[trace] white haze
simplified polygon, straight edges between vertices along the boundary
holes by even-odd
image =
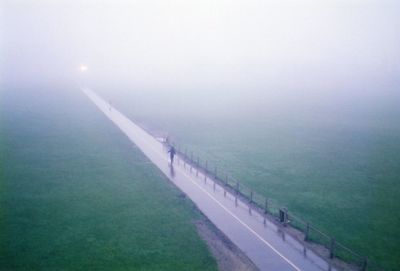
[[[318,107],[342,105],[368,108],[395,108],[399,101],[400,47],[400,1],[319,0],[295,1],[242,0],[160,1],[155,0],[137,1],[14,1],[2,1],[1,12],[1,76],[4,86],[54,85],[72,82],[83,83],[108,90],[111,94],[121,92],[134,92],[143,95],[154,93],[173,98],[198,100],[228,100],[227,105],[264,105],[271,101],[279,101],[288,111],[293,104],[308,104]],[[81,64],[88,65],[88,71],[82,75],[78,69]]]

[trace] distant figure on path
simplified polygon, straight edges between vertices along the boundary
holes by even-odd
[[[176,153],[175,149],[172,145],[170,149],[168,152],[170,155],[171,166],[172,164],[173,166],[173,162],[174,156]]]

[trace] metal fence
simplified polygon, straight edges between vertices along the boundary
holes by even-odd
[[[378,264],[357,253],[339,242],[332,236],[321,231],[309,222],[302,219],[278,204],[275,200],[268,198],[245,186],[229,174],[221,171],[215,166],[210,164],[207,160],[200,159],[198,156],[194,156],[193,152],[180,148],[176,143],[170,143],[165,141],[166,147],[174,146],[178,157],[178,163],[180,159],[184,167],[188,167],[196,175],[200,174],[204,176],[204,182],[211,181],[224,188],[224,193],[228,192],[235,196],[236,201],[239,199],[247,203],[252,210],[257,212],[264,217],[264,224],[267,219],[285,228],[287,233],[294,237],[306,247],[325,259],[338,268],[344,270],[379,271],[383,270]]]

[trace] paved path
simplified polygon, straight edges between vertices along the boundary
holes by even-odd
[[[215,188],[211,179],[204,183],[204,176],[200,172],[197,177],[194,170],[190,170],[188,166],[184,167],[182,160],[178,165],[179,157],[172,168],[168,162],[168,155],[163,144],[134,123],[91,90],[84,87],[82,90],[89,98],[115,125],[119,127],[122,131],[179,189],[183,191],[210,220],[218,228],[251,259],[260,270],[281,271],[294,271],[335,270],[334,267],[330,269],[328,263],[310,251],[305,249],[302,244],[286,234],[282,233],[276,225],[269,221],[264,225],[262,216],[255,212],[249,213],[247,203],[238,200],[238,205],[235,204],[235,197],[229,193],[224,196],[224,188],[216,184]]]

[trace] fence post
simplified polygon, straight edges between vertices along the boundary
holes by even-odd
[[[235,202],[235,206],[239,205],[238,204],[237,199],[239,191],[239,182],[237,182],[236,185]]]
[[[251,189],[250,194],[249,209],[249,213],[251,216],[252,211],[251,213],[251,208],[253,200],[253,192]]]
[[[335,241],[335,240],[332,236],[330,243],[330,247],[329,251],[330,253],[329,252],[330,259],[333,259],[334,257]]]
[[[216,181],[214,179],[213,186],[213,190],[215,193],[216,185]]]
[[[226,190],[228,183],[228,178],[227,174],[225,178],[224,193],[224,198],[226,195]]]
[[[265,204],[264,213],[267,214],[268,212],[268,198],[265,199]]]
[[[264,214],[263,218],[264,216],[263,223],[265,227],[266,224],[266,216],[268,212],[268,199],[266,196],[265,201],[264,212]]]
[[[214,174],[216,180],[217,178],[217,167],[215,165],[215,169]]]
[[[308,222],[307,221],[305,232],[304,241],[308,241],[309,240],[309,236],[310,226]]]
[[[279,209],[279,219],[280,221],[283,225],[284,226],[288,225],[287,224],[288,217],[287,212],[287,208],[283,207],[284,208]]]
[[[368,258],[366,257],[363,261],[361,270],[363,271],[367,271],[368,262]]]

